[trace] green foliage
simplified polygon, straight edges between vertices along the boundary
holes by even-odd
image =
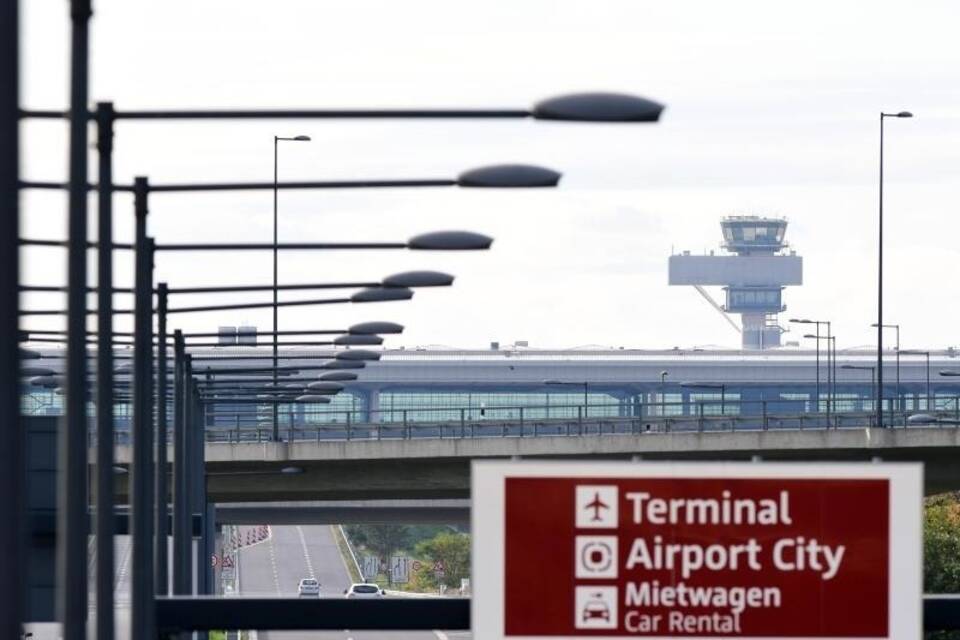
[[[380,558],[389,558],[394,552],[405,549],[410,544],[411,536],[410,526],[405,525],[384,524],[380,525],[354,525],[347,528],[348,535],[355,545],[361,545]]]
[[[946,494],[928,499],[924,513],[924,591],[930,593],[960,593],[960,504],[956,495]]]
[[[445,573],[441,581],[448,589],[460,589],[461,579],[470,577],[470,554],[471,540],[469,535],[446,530],[439,533],[431,539],[423,541],[416,545],[414,552],[415,557],[421,560],[423,566],[412,578],[412,587],[418,591],[432,591],[437,589],[439,585],[433,570],[433,566],[438,560],[443,562]]]
[[[929,498],[925,501],[924,518],[924,592],[929,593],[960,593],[960,501],[957,494],[945,494]],[[938,632],[925,634],[928,640],[960,640],[960,632]]]

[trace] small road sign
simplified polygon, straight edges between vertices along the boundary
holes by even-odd
[[[409,582],[409,572],[410,558],[403,556],[395,556],[391,558],[390,566],[391,568],[391,581],[396,584],[404,584]]]

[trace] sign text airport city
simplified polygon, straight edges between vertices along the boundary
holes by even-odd
[[[667,569],[686,581],[699,571],[724,571],[745,568],[757,572],[764,571],[763,563],[767,557],[775,570],[784,572],[809,571],[818,573],[822,580],[832,580],[839,571],[845,552],[845,545],[824,545],[815,538],[789,536],[771,542],[769,556],[755,536],[735,544],[669,543],[660,535],[632,538],[623,569],[638,574]],[[673,585],[662,585],[659,580],[625,582],[624,607],[637,607],[624,615],[624,626],[627,631],[665,631],[687,633],[700,630],[724,633],[741,633],[740,614],[749,607],[782,607],[782,593],[779,587],[707,586],[688,586],[683,580]],[[747,525],[765,527],[794,524],[790,514],[790,492],[782,490],[776,499],[737,498],[724,489],[719,497],[658,499],[647,492],[627,492],[624,497],[630,507],[630,517],[634,525],[683,526]],[[578,577],[599,577],[591,574],[602,573],[616,561],[613,555],[617,540],[605,537],[578,536],[576,544],[581,555]],[[602,514],[613,506],[602,501],[601,493],[610,494],[612,486],[577,486],[578,503],[590,498],[585,526],[601,526],[607,520]],[[684,607],[729,608],[729,614],[714,613],[705,618],[674,610],[667,615],[643,614],[639,607]],[[580,621],[582,626],[590,628],[590,617]]]
[[[502,550],[487,562],[482,539],[476,542],[478,621],[503,620],[496,637],[538,638],[579,636],[626,637],[750,636],[760,638],[900,638],[896,630],[919,628],[919,532],[920,468],[877,465],[840,465],[827,467],[836,477],[813,474],[795,465],[635,465],[627,475],[618,475],[602,464],[579,465],[572,477],[549,473],[560,465],[540,464],[521,472],[504,465],[502,482],[493,484],[490,498],[483,502],[485,467],[475,468],[475,509],[501,504]],[[486,583],[501,582],[500,602],[488,609],[481,584],[486,575]],[[895,526],[892,518],[894,504],[916,511]],[[478,537],[498,523],[475,513]],[[894,594],[912,602],[901,612],[890,605]],[[898,488],[903,478],[911,482],[905,495]],[[590,466],[609,472],[588,476]],[[897,562],[895,549],[908,549]],[[501,470],[491,463],[490,472]]]

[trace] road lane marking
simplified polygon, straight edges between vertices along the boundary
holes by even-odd
[[[296,528],[298,532],[310,578],[315,580],[315,574],[302,527],[298,524]]]
[[[280,586],[278,571],[272,535],[267,538],[269,554],[276,590],[278,595],[283,595]]]
[[[434,630],[433,632],[438,640],[449,640],[449,638],[447,634],[442,631],[438,630]]]

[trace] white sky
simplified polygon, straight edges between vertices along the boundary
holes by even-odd
[[[91,100],[113,100],[118,109],[214,107],[526,107],[541,98],[576,90],[614,90],[647,96],[669,105],[658,125],[581,125],[527,121],[449,121],[121,123],[116,140],[116,180],[147,174],[153,182],[271,180],[273,135],[308,134],[314,141],[281,148],[282,180],[450,177],[467,168],[500,161],[541,164],[565,172],[560,189],[535,191],[417,190],[285,192],[280,195],[280,241],[402,240],[428,230],[469,229],[495,236],[494,248],[484,253],[353,252],[280,254],[281,283],[370,280],[407,269],[437,269],[457,275],[454,288],[419,291],[412,302],[281,310],[281,328],[335,328],[366,320],[395,320],[408,330],[386,344],[485,347],[491,341],[529,340],[534,347],[739,345],[739,337],[691,288],[667,287],[667,259],[672,249],[699,252],[719,246],[719,217],[730,213],[787,215],[787,238],[805,260],[805,285],[785,291],[786,315],[833,319],[841,347],[872,344],[875,309],[878,111],[911,109],[917,118],[888,122],[887,148],[885,320],[903,324],[903,347],[956,345],[955,316],[960,154],[960,4],[954,0],[901,2],[731,0],[565,2],[557,0],[276,2],[95,0]],[[156,195],[151,202],[150,233],[160,241],[269,241],[272,221],[270,191],[233,194]],[[23,1],[23,105],[35,108],[62,108],[67,104],[69,28],[65,0]],[[173,286],[270,283],[271,254],[160,255],[156,275]],[[66,127],[60,122],[24,124],[24,178],[50,180],[66,178]],[[65,237],[65,199],[59,194],[30,192],[24,196],[23,236]],[[66,274],[61,254],[51,249],[25,250],[25,283],[62,284]],[[246,322],[269,328],[270,310],[181,316],[176,323],[190,331]],[[117,239],[131,237],[132,208],[129,196],[117,196]],[[131,282],[132,256],[118,254],[117,285]],[[214,304],[242,297],[189,296],[173,304]],[[32,306],[61,306],[58,295],[28,296]],[[30,319],[30,328],[56,327],[55,319]]]

